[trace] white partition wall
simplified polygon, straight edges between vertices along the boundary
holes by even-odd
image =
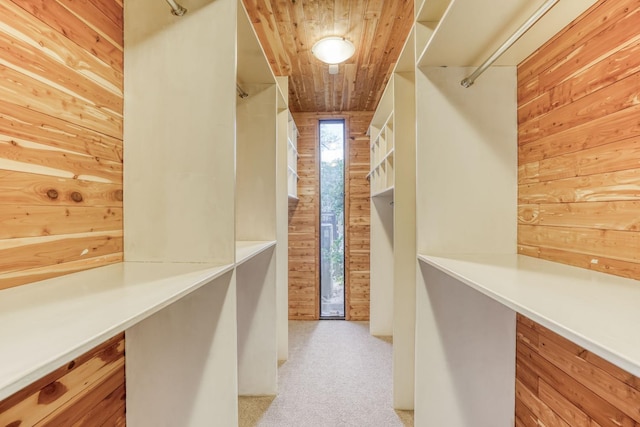
[[[242,245],[276,242],[276,106],[276,85],[250,85],[243,82],[243,88],[250,96],[238,100],[236,173],[237,177],[237,211],[236,234],[238,248]],[[276,314],[277,310],[276,287],[276,250],[270,249],[238,265],[237,270],[238,302],[238,382],[240,395],[264,395],[275,394],[277,390],[277,335]]]
[[[417,101],[417,245],[419,254],[513,253],[516,242],[516,67],[504,67],[487,70],[482,81],[468,89],[461,86],[460,81],[473,70],[462,67],[430,67],[416,71]],[[438,425],[443,422],[452,427],[482,426],[493,427],[513,425],[515,358],[515,314],[428,266],[421,263],[418,268],[417,288],[415,425]]]
[[[371,303],[370,330],[373,335],[393,335],[393,404],[395,409],[414,409],[415,323],[415,267],[416,263],[415,196],[416,165],[415,160],[416,141],[415,124],[415,74],[414,33],[411,32],[375,113],[370,128],[372,141],[371,166]]]
[[[187,3],[188,13],[183,17],[174,17],[164,1],[137,0],[125,3],[125,180],[124,185],[125,221],[125,260],[133,262],[233,264],[235,251],[234,170],[236,41],[236,0],[194,0]],[[173,425],[195,426],[210,425],[213,420],[221,425],[237,425],[236,282],[230,272],[126,331],[128,426]]]
[[[288,92],[288,77],[276,77],[279,91],[277,117],[277,140],[276,163],[276,238],[277,242],[276,251],[276,305],[278,361],[283,361],[288,359],[288,207],[289,143],[288,131],[289,127]]]
[[[154,0],[138,0],[125,5],[125,151],[125,257],[127,261],[162,262],[232,262],[234,251],[234,183],[235,64],[236,3],[232,0],[202,0],[190,2],[188,14],[180,18],[172,16],[165,2]]]
[[[235,302],[236,298],[234,273],[230,272],[212,282],[134,326],[126,331],[127,407],[127,426],[207,426],[219,422],[225,425],[236,425],[232,411],[237,409],[237,384],[235,348]]]
[[[418,139],[417,208],[418,252],[434,254],[489,253],[511,253],[515,250],[516,232],[516,74],[514,66],[487,70],[482,82],[466,90],[459,82],[472,70],[464,67],[432,67],[416,72]],[[446,421],[449,426],[479,426],[513,426],[515,358],[515,313],[463,286],[429,266],[421,264],[418,271],[417,292],[416,355],[416,425],[428,425]]]
[[[237,82],[243,93],[236,99],[236,218],[235,227],[238,300],[237,305],[238,329],[238,391],[240,395],[274,395],[277,390],[278,331],[276,322],[278,309],[276,264],[277,260],[277,249],[273,249],[277,238],[277,195],[278,113],[282,106],[282,96],[242,4],[238,1],[238,57]]]

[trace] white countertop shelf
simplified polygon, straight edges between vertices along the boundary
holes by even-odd
[[[516,254],[493,255],[418,256],[419,260],[436,268],[495,300],[537,322],[636,376],[640,376],[640,281],[629,279]]]
[[[123,262],[0,291],[0,401],[110,338],[233,269],[233,264],[220,266],[200,263],[149,263]]]
[[[275,240],[271,241],[236,241],[236,267],[242,264],[266,250],[276,245],[276,241]]]

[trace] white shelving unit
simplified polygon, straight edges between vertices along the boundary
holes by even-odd
[[[398,409],[414,409],[415,275],[416,267],[415,224],[415,106],[414,35],[412,31],[408,39],[371,122],[370,130],[371,142],[371,245],[370,330],[373,335],[393,335],[393,359],[394,407]]]
[[[288,106],[288,77],[284,76],[276,77],[280,94],[279,99],[277,133],[277,187],[276,222],[277,234],[276,261],[277,327],[277,343],[278,361],[284,361],[288,359],[288,233],[289,203],[292,198],[290,188],[290,163],[292,159],[290,147],[290,123],[292,119]],[[297,152],[293,165],[297,167]],[[297,181],[294,188],[297,188]]]
[[[113,312],[128,313],[133,303],[143,310],[143,305],[159,300],[165,287],[176,287],[177,300],[131,326],[126,323],[112,328],[113,333],[126,326],[127,425],[149,425],[195,425],[208,425],[214,420],[222,425],[237,425],[237,353],[236,278],[233,273],[227,273],[188,294],[190,276],[170,273],[172,268],[215,268],[226,269],[235,264],[235,203],[234,172],[236,111],[235,106],[237,0],[221,0],[201,5],[179,20],[169,12],[165,3],[154,0],[141,0],[128,4],[125,10],[124,142],[125,158],[124,191],[125,263],[141,263],[149,270],[167,271],[166,279],[148,280],[142,274],[137,284],[126,270],[121,280],[115,275],[105,275],[113,280],[87,309],[102,313],[102,298],[113,297]],[[80,304],[85,298],[69,297],[69,304]],[[61,336],[65,331],[47,328],[53,336]],[[80,314],[73,323],[88,326]],[[74,274],[59,280],[73,282]],[[216,40],[216,48],[211,50],[211,40]],[[82,288],[96,284],[84,282]]]
[[[284,309],[277,304],[276,250],[274,246],[278,237],[276,216],[278,207],[278,116],[284,105],[283,95],[272,72],[242,3],[238,2],[238,48],[237,83],[248,96],[236,98],[236,181],[235,219],[236,263],[240,257],[243,261],[236,269],[237,292],[238,362],[238,391],[240,395],[275,395],[277,390],[278,335],[277,328],[277,311]]]
[[[140,0],[125,8],[125,170],[125,262],[2,291],[0,337],[5,345],[0,355],[0,399],[9,395],[122,331],[126,334],[127,425],[210,425],[213,420],[221,425],[238,425],[237,393],[272,394],[276,391],[277,366],[276,339],[276,247],[277,115],[287,107],[242,7],[236,0],[218,0],[192,10],[185,18],[178,19],[169,13],[165,4],[152,0]],[[240,81],[251,96],[238,101],[234,83]],[[210,40],[217,40],[215,49],[210,48]],[[183,65],[198,62],[196,68]],[[280,201],[286,203],[286,191]]]
[[[490,427],[513,425],[515,394],[515,312],[534,315],[527,302],[520,305],[507,300],[516,294],[529,292],[524,273],[509,272],[510,266],[521,263],[516,255],[517,175],[516,65],[594,2],[590,0],[561,2],[548,13],[469,88],[463,88],[460,83],[542,4],[543,0],[516,0],[508,4],[494,0],[425,0],[416,4],[416,77],[417,169],[416,173],[417,245],[419,259],[416,284],[416,370],[415,425],[469,426]],[[571,339],[559,318],[540,322]],[[549,272],[554,270],[534,262],[530,267]],[[475,254],[475,261],[469,261],[468,254]]]
[[[394,185],[394,134],[393,130],[394,126],[394,114],[392,110],[381,125],[373,124],[370,126],[371,138],[371,151],[370,155],[371,163],[371,170],[369,174],[372,197],[385,194],[392,194]],[[380,109],[377,111],[384,111]]]
[[[287,148],[288,182],[288,197],[294,200],[298,200],[297,188],[299,177],[297,171],[297,166],[299,155],[298,156],[297,145],[298,131],[294,120],[290,113],[288,114]]]

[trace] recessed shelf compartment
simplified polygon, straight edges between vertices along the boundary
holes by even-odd
[[[416,52],[421,55],[425,50],[448,8],[451,4],[452,0],[424,0],[419,8],[416,9],[416,23],[415,28]]]

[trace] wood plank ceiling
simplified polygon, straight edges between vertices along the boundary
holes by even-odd
[[[243,0],[244,4],[273,71],[276,76],[289,76],[289,109],[294,112],[374,111],[413,23],[413,0]],[[331,76],[328,72],[328,66],[312,56],[311,49],[315,42],[327,36],[341,36],[352,42],[356,48],[354,56],[339,66],[339,73]]]

